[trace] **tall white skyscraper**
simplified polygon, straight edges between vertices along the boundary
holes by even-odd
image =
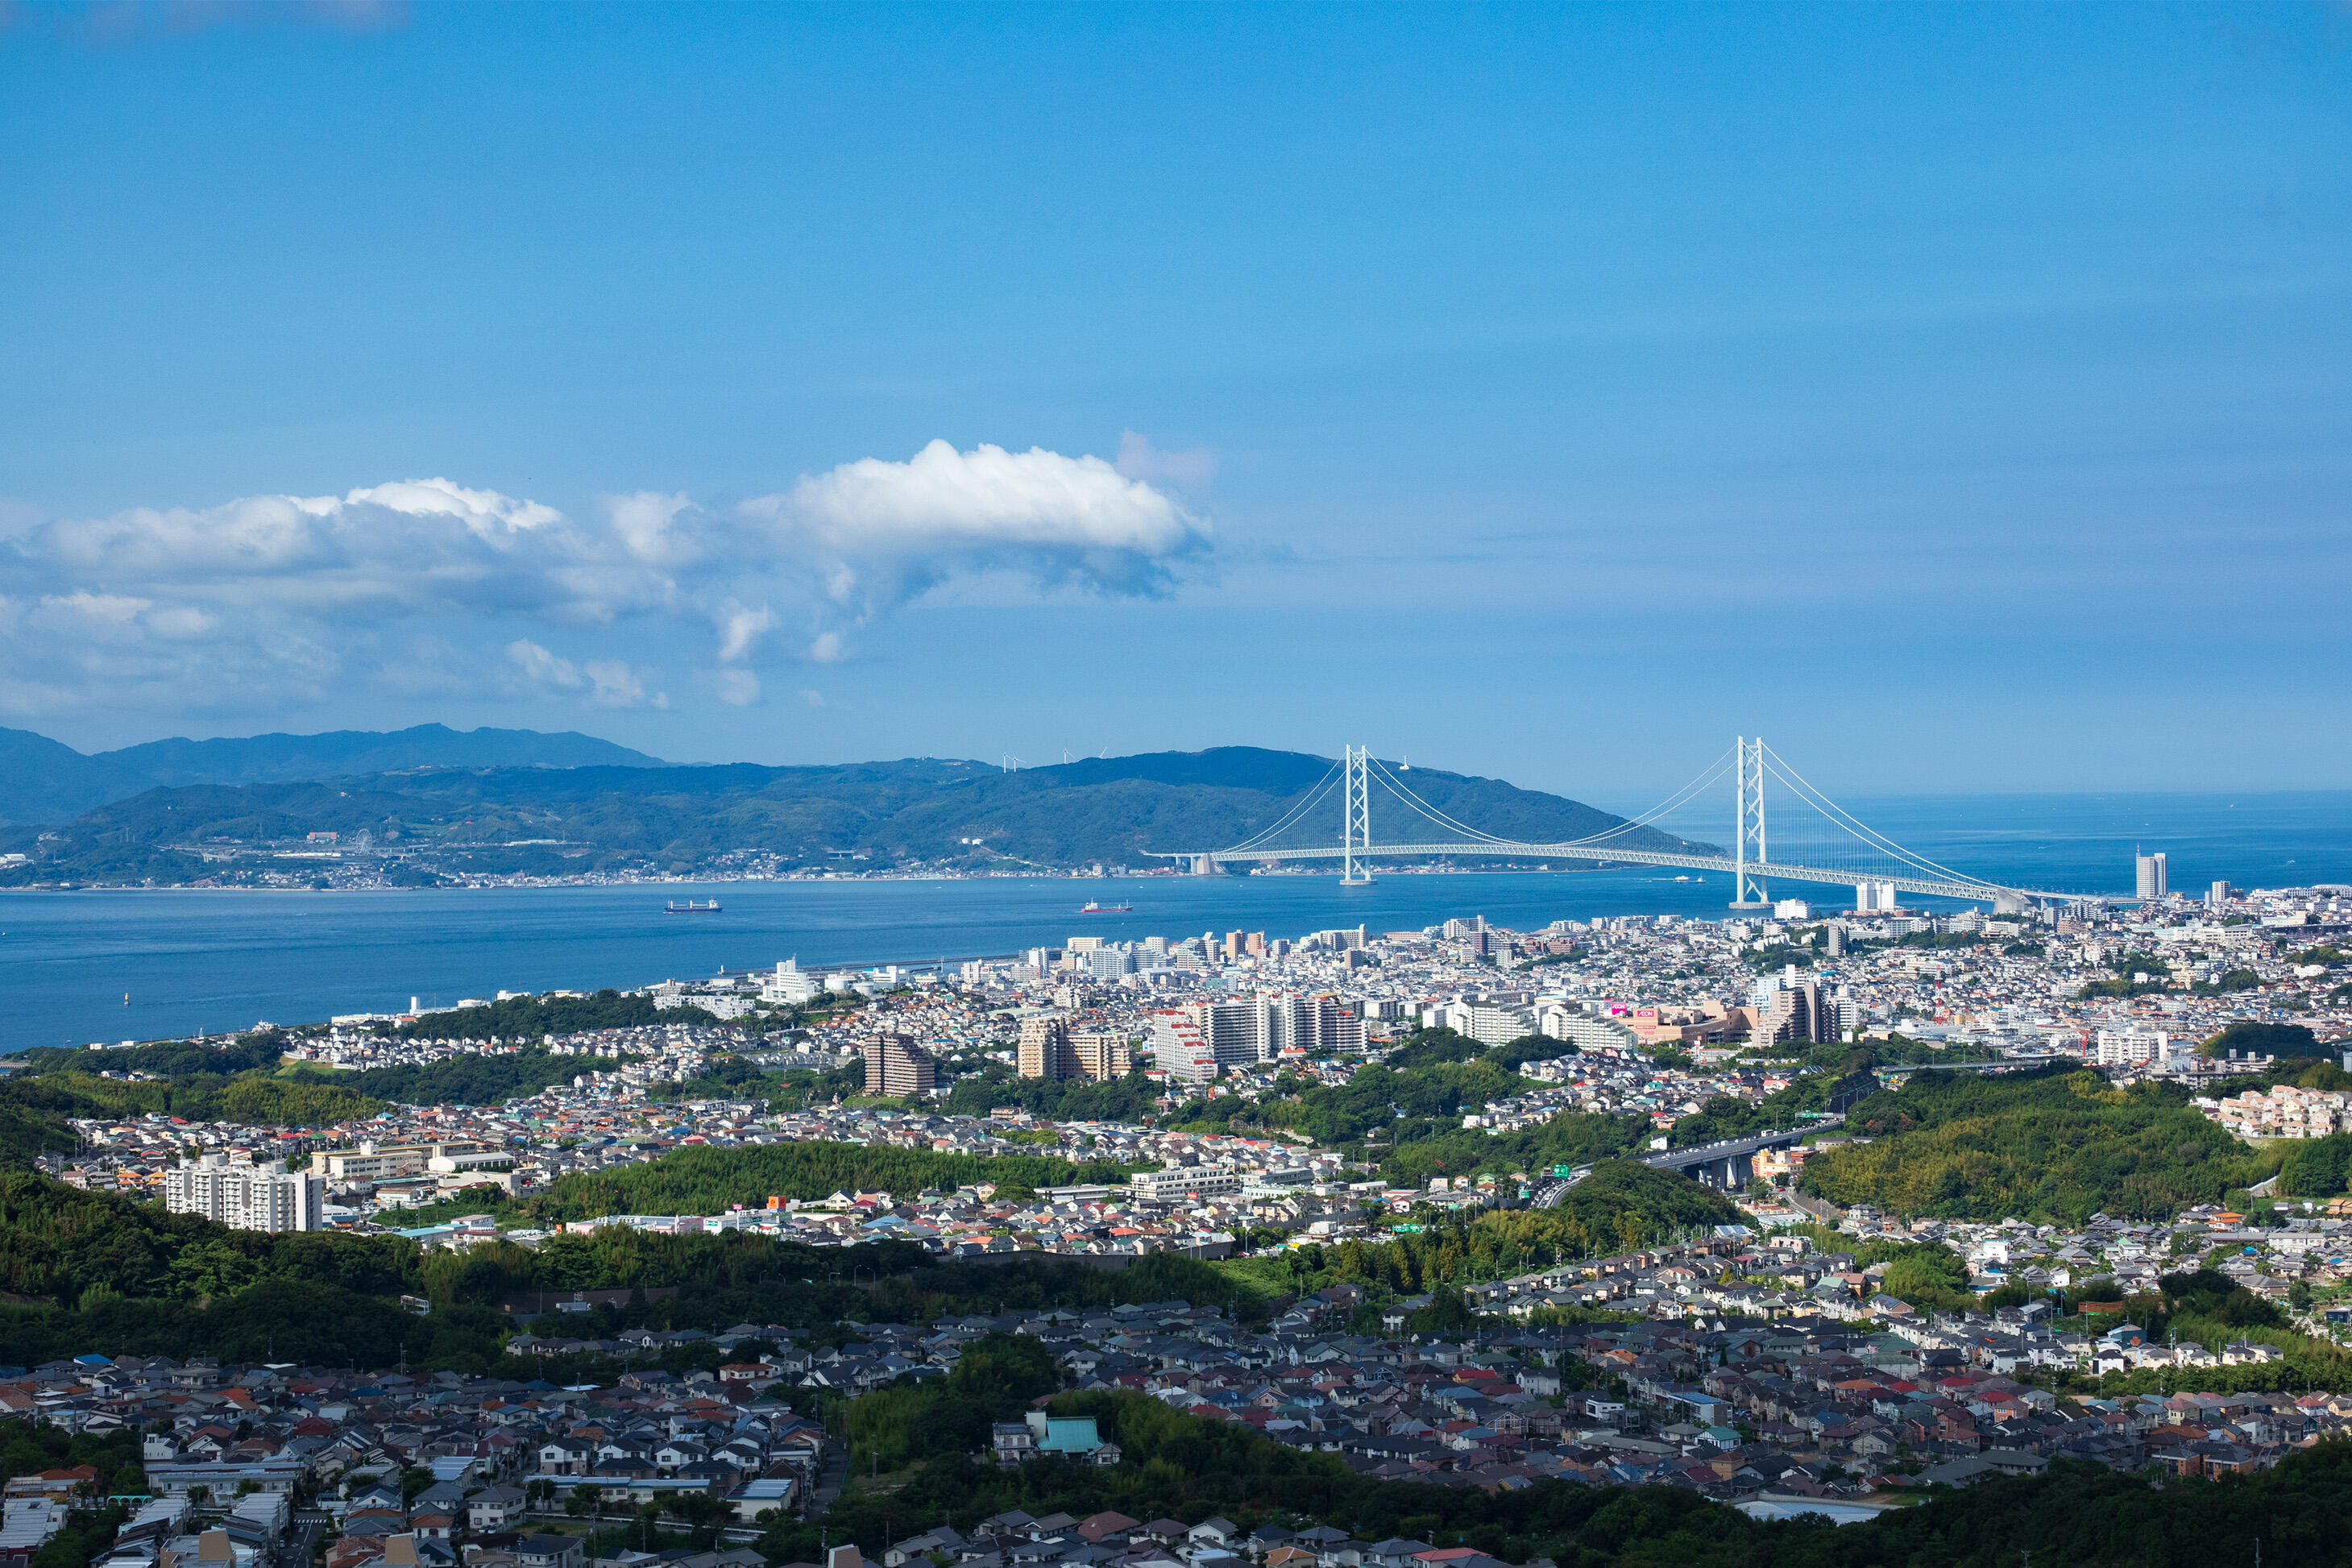
[[[2162,899],[2168,896],[2168,870],[2167,855],[2161,851],[2149,854],[2140,854],[2136,857],[2136,895],[2142,900]]]

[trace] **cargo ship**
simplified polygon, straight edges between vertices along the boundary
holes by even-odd
[[[1132,912],[1133,906],[1129,903],[1108,905],[1090,900],[1077,911],[1084,915],[1108,914],[1121,914]]]
[[[690,900],[684,901],[670,900],[665,905],[666,912],[672,914],[693,913],[713,913],[721,912],[721,905],[716,898],[707,902],[699,902]]]

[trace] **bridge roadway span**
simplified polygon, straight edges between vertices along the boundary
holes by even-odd
[[[1791,1147],[1810,1132],[1819,1131],[1823,1123],[1798,1129],[1766,1132],[1747,1137],[1660,1152],[1644,1157],[1642,1163],[1654,1168],[1676,1171],[1707,1184],[1733,1191],[1745,1187],[1754,1179],[1753,1155],[1766,1149]]]
[[[1251,861],[1358,858],[1441,856],[1466,856],[1578,859],[1735,873],[1742,865],[1727,857],[1643,850],[1580,843],[1538,844],[1466,841],[1300,848],[1203,852],[1152,852],[1154,858],[1192,863],[1195,869],[1208,872],[1221,860]],[[1894,876],[1751,860],[1743,868],[1755,880],[1854,885],[1862,882],[1886,883],[1904,892],[1965,900],[1992,898],[1998,902],[2063,896],[1979,882]]]
[[[1734,1191],[1744,1188],[1754,1179],[1753,1155],[1765,1149],[1792,1146],[1809,1133],[1832,1124],[1829,1119],[1810,1126],[1660,1152],[1643,1157],[1640,1163],[1657,1169],[1673,1170],[1706,1184]],[[1532,1207],[1552,1207],[1591,1173],[1591,1165],[1575,1168],[1569,1176],[1544,1182],[1535,1194]]]

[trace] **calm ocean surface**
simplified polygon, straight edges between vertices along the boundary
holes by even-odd
[[[89,892],[0,894],[0,1049],[170,1036],[404,1006],[411,994],[443,1003],[499,991],[626,985],[771,964],[794,954],[805,964],[913,962],[1004,953],[1085,931],[1118,939],[1241,928],[1290,936],[1337,925],[1409,930],[1474,913],[1514,929],[1608,914],[1720,915],[1731,891],[1727,876],[1678,883],[1668,871],[1610,870],[1542,874],[1387,875],[1369,888],[1341,889],[1332,877],[751,883],[387,892]],[[2231,795],[1915,796],[1856,803],[1851,809],[1895,841],[1949,867],[2000,882],[2065,891],[2129,893],[2134,845],[2168,852],[2173,888],[2196,893],[2219,878],[2247,887],[2352,881],[2352,791]],[[666,916],[664,901],[691,896],[723,900],[720,915]],[[1724,839],[1726,826],[1694,817],[1667,825],[1688,835]],[[1135,904],[1129,916],[1079,917],[1087,900]],[[1839,899],[1838,889],[1790,886],[1790,896]],[[1805,847],[1793,823],[1775,858]]]

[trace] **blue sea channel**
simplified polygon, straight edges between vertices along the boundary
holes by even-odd
[[[1242,929],[1290,936],[1337,925],[1409,930],[1474,913],[1518,930],[1561,919],[1663,913],[1720,919],[1731,888],[1723,875],[1680,882],[1670,870],[1609,869],[1518,873],[1383,874],[1369,888],[1340,888],[1335,875],[1079,879],[844,880],[343,892],[102,891],[0,894],[0,1050],[168,1037],[404,1007],[509,991],[625,986],[800,960],[804,965],[913,963],[1008,953],[1087,931],[1117,940]],[[2298,794],[1901,797],[1853,805],[1869,825],[1935,860],[1995,882],[2075,892],[2129,893],[2135,846],[2168,852],[2174,889],[2197,893],[2217,879],[2247,888],[2352,881],[2352,791]],[[667,900],[719,898],[719,914],[666,914]],[[1834,904],[1851,896],[1834,886],[1775,889]],[[1688,835],[1727,839],[1728,829],[1697,819],[1668,825]],[[1131,914],[1080,915],[1087,900],[1134,905]]]

